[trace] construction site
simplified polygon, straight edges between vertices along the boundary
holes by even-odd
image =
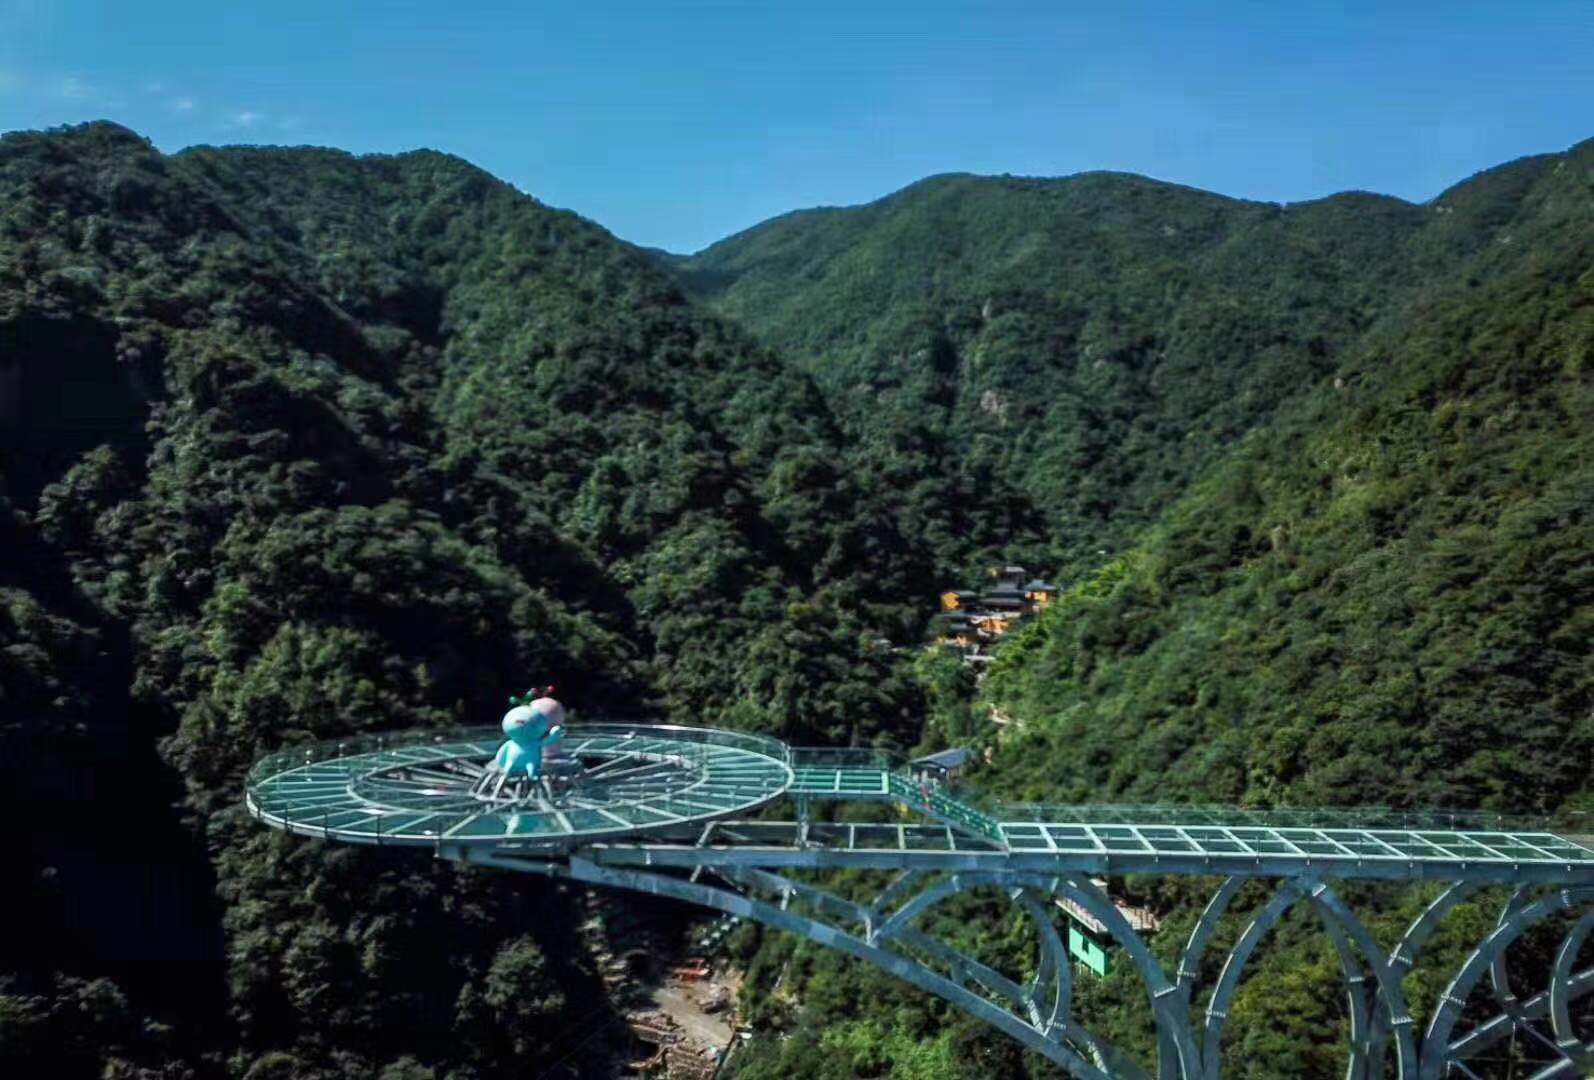
[[[725,958],[722,944],[736,923],[729,916],[692,924],[683,941],[679,920],[660,917],[659,911],[601,901],[596,895],[580,931],[591,947],[606,992],[621,1005],[624,1023],[631,1037],[628,1045],[617,1047],[615,1066],[618,1076],[672,1080],[710,1080],[718,1074],[738,1039],[737,1000],[743,973]]]

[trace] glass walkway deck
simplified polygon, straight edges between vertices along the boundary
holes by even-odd
[[[246,805],[260,821],[294,833],[361,844],[426,845],[442,858],[672,898],[788,931],[880,967],[990,1024],[1078,1077],[1147,1076],[1211,1080],[1224,1072],[1222,1032],[1248,956],[1297,903],[1314,909],[1338,958],[1350,1015],[1347,1076],[1395,1075],[1426,1080],[1462,1074],[1505,1039],[1526,1031],[1546,1061],[1536,1078],[1594,1074],[1594,1042],[1571,1008],[1594,991],[1586,946],[1594,936],[1594,829],[1513,822],[1486,815],[1414,814],[1375,810],[1255,811],[1224,807],[1022,806],[968,798],[867,751],[793,750],[773,738],[648,724],[572,724],[562,754],[543,759],[543,777],[509,788],[489,767],[498,732],[424,733],[291,748],[261,761],[247,779]],[[1053,921],[1054,900],[1088,916],[1118,948],[1119,961],[1140,975],[1157,1029],[1156,1065],[1143,1069],[1073,1015],[1070,955]],[[922,918],[937,904],[972,889],[995,889],[1030,920],[1037,950],[1035,965],[1019,981],[930,935]],[[1123,874],[1210,876],[1219,879],[1172,970],[1159,960],[1100,883]],[[1426,1028],[1419,1033],[1402,981],[1442,919],[1488,886],[1503,886],[1504,910],[1427,1008]],[[1392,948],[1379,941],[1334,888],[1345,879],[1427,880],[1442,885]],[[1538,955],[1528,984],[1507,970],[1512,943],[1534,927],[1563,934],[1552,961]],[[889,871],[889,883],[841,894],[793,871],[832,868]],[[869,800],[897,806],[899,821],[824,821],[818,803]],[[1213,938],[1234,941],[1220,969],[1202,959]],[[1274,891],[1265,903],[1233,901],[1257,879]],[[1233,936],[1216,934],[1224,919],[1236,923]],[[1522,996],[1517,985],[1545,987]]]

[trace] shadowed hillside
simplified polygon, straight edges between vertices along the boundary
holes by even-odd
[[[594,976],[558,927],[570,917],[555,888],[303,844],[255,828],[238,807],[242,771],[260,751],[294,739],[401,727],[491,722],[507,690],[552,678],[577,709],[646,712],[778,732],[796,741],[917,738],[902,708],[913,692],[866,632],[912,608],[888,589],[894,540],[863,574],[849,554],[871,517],[839,471],[840,435],[814,385],[739,331],[691,306],[648,261],[577,215],[548,209],[459,160],[433,153],[362,159],[330,151],[201,149],[165,157],[127,130],[103,124],[0,140],[0,346],[7,545],[0,640],[8,795],[56,822],[13,873],[51,940],[13,940],[0,955],[0,1053],[81,1074],[169,1060],[168,1072],[265,1076],[369,1075],[396,1061],[471,1076],[479,1063],[560,1048],[560,1016],[607,1016]],[[154,915],[146,935],[111,914],[144,909],[115,865],[168,866],[197,908],[154,902],[198,933],[191,947]],[[185,840],[172,800],[180,799],[198,833]],[[122,926],[117,949],[105,948],[104,927]]]

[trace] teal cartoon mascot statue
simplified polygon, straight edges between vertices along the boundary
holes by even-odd
[[[506,739],[495,755],[494,764],[498,772],[510,779],[522,774],[535,782],[541,776],[544,750],[564,737],[565,710],[561,703],[551,697],[553,685],[543,688],[532,688],[519,697],[511,696],[509,700],[510,709],[503,718],[501,726]]]

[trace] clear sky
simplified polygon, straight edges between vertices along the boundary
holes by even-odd
[[[1060,175],[1090,169],[1127,170],[1239,196],[1288,202],[1357,187],[1421,201],[1483,167],[1594,137],[1594,0],[1158,3],[1112,0],[1030,2],[591,0],[367,0],[0,0],[0,131],[107,117],[128,125],[170,151],[195,143],[315,143],[361,152],[433,147],[461,155],[551,204],[573,208],[632,241],[688,252],[787,209],[868,201],[934,172]]]

